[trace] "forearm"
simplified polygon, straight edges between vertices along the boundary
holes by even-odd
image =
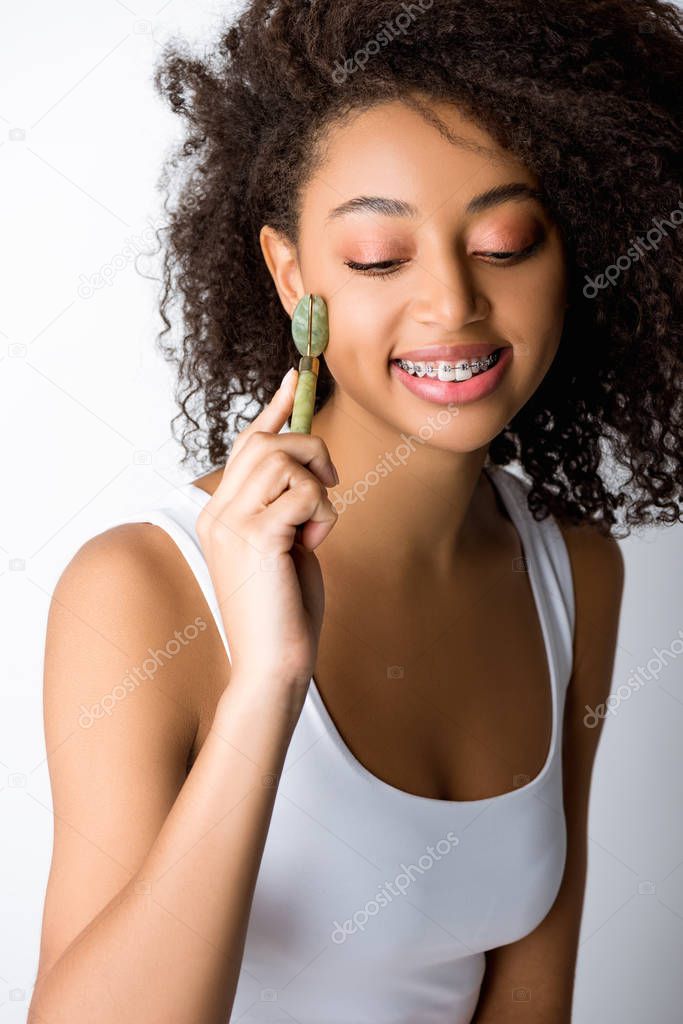
[[[139,870],[36,983],[28,1024],[121,1024],[140,1024],[163,1020],[173,1024],[224,1024],[230,1014],[240,969],[251,904],[282,766],[301,707],[301,698],[280,684],[269,689],[233,679],[220,700],[212,728],[156,839]]]

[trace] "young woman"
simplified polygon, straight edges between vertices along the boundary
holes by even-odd
[[[609,695],[624,573],[617,529],[681,519],[681,284],[680,81],[683,53],[680,11],[658,0],[432,1],[395,7],[367,0],[254,0],[202,58],[170,45],[157,71],[157,86],[187,124],[187,135],[170,162],[161,346],[178,365],[185,459],[206,450],[205,473],[88,540],[64,569],[51,606],[46,647],[45,722],[55,809],[55,839],[31,1021],[189,1024],[266,1020],[318,1024],[506,1024],[522,1020],[568,1024],[586,874],[587,812],[602,704]],[[303,295],[319,294],[328,306],[330,335],[321,366],[311,435],[288,431],[297,366],[289,319]],[[229,428],[240,395],[264,408]],[[182,339],[169,338],[174,300],[181,300]],[[462,381],[449,382],[449,367],[466,360]]]

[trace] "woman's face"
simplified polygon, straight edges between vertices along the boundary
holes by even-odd
[[[451,142],[409,106],[395,100],[377,106],[330,133],[323,163],[304,191],[298,257],[303,289],[324,296],[329,308],[330,340],[324,356],[337,385],[333,400],[351,412],[353,402],[395,429],[416,432],[430,414],[442,424],[429,443],[460,452],[474,450],[494,439],[536,390],[554,359],[560,341],[566,302],[565,260],[561,237],[539,200],[523,193],[490,203],[475,198],[505,185],[538,188],[538,180],[486,133],[469,122],[450,104],[430,102],[430,107],[466,145]],[[507,348],[492,376],[488,393],[475,397],[486,375],[460,388],[454,415],[446,418],[442,410],[455,408],[442,384],[438,397],[417,393],[391,360],[431,345],[467,345],[472,342]],[[377,200],[346,212],[335,209],[359,197],[377,197],[414,208],[383,212]],[[365,271],[357,264],[380,264]],[[440,387],[426,376],[422,381]]]

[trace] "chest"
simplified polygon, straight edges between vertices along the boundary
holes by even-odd
[[[413,794],[447,800],[476,800],[498,795],[530,782],[542,770],[550,747],[553,708],[550,673],[542,630],[527,573],[499,571],[494,566],[491,574],[483,573],[436,598],[426,590],[403,602],[391,601],[391,594],[375,591],[367,602],[358,601],[359,588],[350,593],[341,576],[327,577],[328,608],[322,629],[314,680],[337,731],[355,758],[374,775],[393,786]]]
[[[527,572],[506,571],[506,560],[459,580],[457,587],[437,594],[428,587],[399,599],[393,587],[361,585],[361,581],[328,569],[325,576],[326,609],[314,675],[315,684],[342,741],[360,764],[381,780],[408,793],[444,800],[474,800],[495,796],[526,784],[541,772],[549,750],[552,724],[552,696],[545,644]],[[215,672],[207,671],[193,760],[207,735],[225,679],[226,657],[216,631]]]
[[[552,702],[543,639],[528,578],[461,580],[460,594],[424,591],[403,602],[393,587],[345,585],[341,573],[326,573],[326,611],[314,678],[333,726],[320,713],[319,700],[304,712],[278,792],[253,904],[249,938],[255,949],[274,948],[273,931],[298,962],[310,962],[311,950],[326,950],[311,969],[321,972],[321,989],[339,1005],[347,990],[357,994],[363,1010],[349,1006],[346,1019],[362,1019],[380,985],[383,1008],[391,1001],[390,980],[399,979],[401,1020],[424,1020],[428,1012],[424,1001],[406,1008],[406,992],[425,994],[425,978],[431,979],[435,1019],[471,1020],[481,978],[475,953],[512,942],[536,928],[554,901],[563,872],[566,844],[559,771],[551,771],[543,795],[519,792],[543,768],[550,738]],[[396,790],[433,798],[425,803],[375,785],[340,757],[333,729],[361,766]],[[511,797],[473,808],[468,802],[508,792]]]

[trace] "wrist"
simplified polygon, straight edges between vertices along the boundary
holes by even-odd
[[[265,717],[293,729],[300,715],[308,688],[310,677],[305,679],[299,678],[294,680],[274,674],[266,678],[262,673],[249,673],[239,670],[231,672],[228,684],[217,703],[215,719],[234,721],[237,714],[256,715],[260,721]]]

